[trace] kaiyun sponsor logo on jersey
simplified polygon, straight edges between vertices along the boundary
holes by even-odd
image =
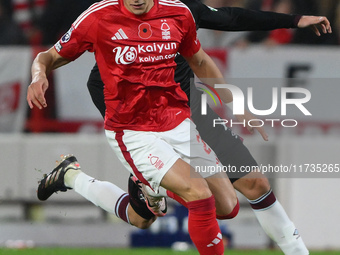
[[[137,59],[138,54],[153,53],[157,53],[161,55],[155,56],[143,56],[139,57],[139,62],[153,62],[157,60],[168,59],[176,57],[177,50],[177,43],[173,42],[169,42],[167,43],[156,43],[141,45],[135,47],[131,46],[119,47],[114,48],[113,51],[116,55],[115,56],[115,60],[117,64],[125,64],[125,65],[133,63]],[[176,52],[176,53],[171,53],[167,54],[166,51]]]

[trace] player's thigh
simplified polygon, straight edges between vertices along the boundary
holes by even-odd
[[[212,194],[206,181],[202,177],[201,175],[194,171],[194,169],[187,163],[181,159],[178,159],[175,163],[167,172],[164,176],[161,182],[161,186],[168,190],[172,191],[178,195],[187,202],[197,200],[204,199],[210,197]]]
[[[203,139],[201,139],[200,135],[196,129],[196,125],[189,119],[186,119],[177,127],[173,130],[167,133],[167,136],[164,136],[164,140],[168,141],[173,147],[175,151],[179,153],[182,159],[189,164],[204,178],[206,178],[215,174],[219,171],[222,167],[213,150],[207,145]]]
[[[213,123],[214,119],[218,119],[219,117],[209,106],[207,109],[207,115],[202,115],[198,109],[192,107],[192,118],[195,123],[200,134],[203,140],[212,148],[223,165],[228,167],[228,169],[233,170],[227,173],[229,178],[234,178],[233,180],[247,175],[251,171],[244,171],[244,169],[250,169],[257,167],[257,163],[247,148],[243,143],[243,139],[238,135],[232,132],[232,130],[225,125],[217,125],[213,127]]]
[[[173,150],[172,146],[162,139],[157,133],[126,130],[123,132],[115,132],[106,130],[106,134],[108,141],[118,158],[123,164],[129,172],[136,176],[140,181],[149,186],[157,193],[161,182],[161,181],[166,173],[174,164],[180,156],[178,153]]]
[[[219,215],[226,215],[230,213],[234,208],[237,203],[237,196],[233,186],[230,181],[225,175],[224,173],[219,173],[205,179],[207,181],[209,188],[213,194],[215,198],[216,209],[216,213]]]
[[[201,138],[193,123],[189,120],[186,120],[176,131],[177,136],[172,136],[171,141],[174,146],[175,150],[179,152],[182,156],[184,161],[189,162],[192,167],[192,171],[197,175],[198,174],[208,181],[210,189],[214,195],[217,207],[221,215],[227,214],[232,211],[237,201],[236,195],[233,187],[226,175],[223,172],[219,173],[223,167],[221,165],[214,152]],[[189,147],[182,147],[180,141],[190,138]],[[189,137],[186,130],[190,130],[190,135]],[[194,175],[191,172],[191,177]]]

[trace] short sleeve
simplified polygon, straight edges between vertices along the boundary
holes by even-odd
[[[187,18],[183,23],[185,27],[183,31],[184,35],[183,39],[179,48],[179,53],[184,56],[186,57],[190,57],[194,55],[194,54],[198,52],[201,46],[200,41],[199,41],[197,36],[196,27],[193,17],[190,12],[189,10],[187,16]]]
[[[94,46],[96,30],[95,26],[96,22],[95,23],[96,18],[90,15],[87,18],[77,23],[77,20],[73,23],[71,27],[60,39],[54,46],[57,52],[64,58],[71,60],[75,60],[86,51],[94,52]]]

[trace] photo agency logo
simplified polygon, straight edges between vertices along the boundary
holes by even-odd
[[[232,107],[231,107],[233,115],[245,115],[245,107],[247,106],[249,112],[256,116],[261,116],[264,118],[245,120],[242,122],[231,119],[223,119],[219,118],[213,120],[213,128],[217,125],[224,125],[229,124],[231,128],[236,125],[255,127],[261,127],[268,123],[273,127],[279,124],[283,127],[296,127],[298,124],[298,120],[293,118],[287,118],[287,109],[289,105],[294,107],[305,116],[312,116],[311,112],[304,105],[309,102],[311,98],[311,94],[310,91],[304,88],[296,87],[275,87],[271,88],[271,105],[269,109],[256,109],[254,106],[254,91],[252,87],[248,87],[246,97],[240,88],[234,85],[228,84],[217,84],[213,87],[199,81],[199,85],[198,89],[204,92],[201,96],[201,115],[207,115],[207,95],[210,96],[216,106],[218,105],[216,98],[218,99],[220,105],[223,106],[222,101],[216,89],[227,89],[231,91],[233,98]],[[279,118],[270,118],[268,117],[279,110]],[[253,123],[257,123],[257,125],[251,124]],[[294,98],[291,97],[294,93]]]

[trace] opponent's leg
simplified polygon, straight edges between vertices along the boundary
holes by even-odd
[[[42,179],[38,188],[38,198],[43,201],[47,200],[54,192],[61,191],[65,192],[68,189],[73,189],[85,198],[106,211],[114,214],[126,222],[141,228],[147,228],[153,223],[156,218],[147,208],[144,201],[138,201],[138,195],[133,193],[139,192],[131,184],[128,190],[135,195],[131,196],[115,185],[109,182],[100,181],[86,174],[80,170],[80,166],[76,158],[72,155],[62,156],[61,161],[57,163],[56,168]],[[139,214],[136,213],[134,208],[138,208]]]
[[[234,218],[238,214],[239,208],[239,204],[234,188],[229,179],[225,175],[225,173],[218,173],[214,175],[204,179],[207,181],[209,188],[214,195],[215,199],[216,215],[217,219],[229,219]],[[231,194],[235,194],[233,197]]]
[[[285,254],[309,254],[308,251],[301,238],[293,240],[288,238],[293,236],[295,229],[284,210],[273,194],[266,196],[264,195],[271,190],[268,180],[263,176],[250,176],[253,178],[243,178],[247,173],[240,172],[233,176],[229,176],[236,178],[232,180],[234,187],[246,196],[252,205],[254,212],[260,223],[270,237],[278,244]],[[247,166],[253,169],[257,167],[257,163],[252,156],[249,151],[244,145],[241,138],[232,132],[228,127],[221,125],[211,128],[214,119],[220,118],[208,105],[207,110],[207,115],[202,116],[200,112],[201,98],[200,94],[195,87],[191,86],[191,103],[192,117],[202,138],[215,152],[221,162],[225,166],[232,166],[239,170],[243,166]],[[289,241],[279,240],[278,235],[286,236]]]
[[[305,245],[294,224],[289,218],[281,204],[279,203],[270,187],[268,179],[263,175],[257,172],[253,172],[244,177],[239,179],[233,183],[234,187],[244,195],[246,196],[260,224],[268,236],[272,238],[286,255],[305,255],[309,254],[308,250]]]

